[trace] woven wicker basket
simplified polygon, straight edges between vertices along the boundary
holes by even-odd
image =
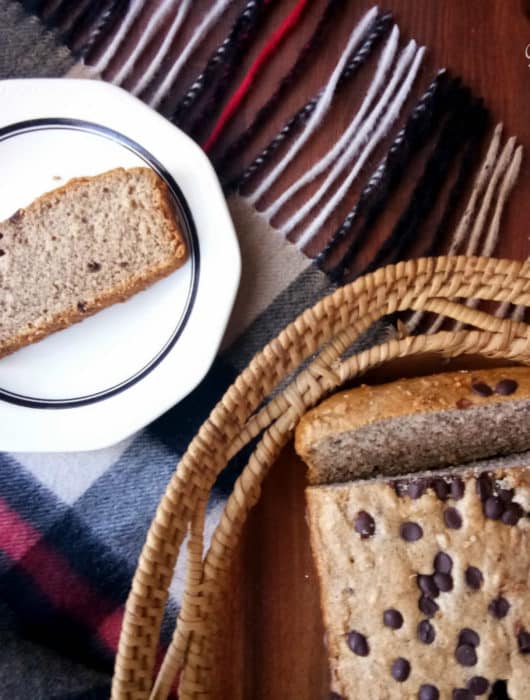
[[[114,674],[112,693],[113,700],[165,699],[180,673],[179,697],[183,700],[215,698],[215,659],[219,641],[222,607],[233,556],[248,512],[259,498],[262,481],[291,435],[301,415],[331,391],[370,368],[396,358],[433,353],[448,357],[470,354],[530,364],[530,326],[473,309],[461,302],[474,299],[530,305],[530,264],[484,258],[442,257],[406,262],[380,269],[334,292],[297,318],[256,356],[222,398],[191,443],[167,487],[149,531],[128,598]],[[469,325],[472,329],[395,338],[357,354],[347,353],[356,339],[376,321],[389,314],[405,310],[430,311]],[[235,454],[257,436],[261,436],[227,503],[207,553],[203,556],[203,528],[207,499],[216,477]],[[161,622],[179,549],[187,533],[187,577],[184,597],[173,637],[157,676],[153,681]]]

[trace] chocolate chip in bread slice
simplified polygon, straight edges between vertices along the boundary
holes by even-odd
[[[309,487],[306,491],[312,547],[320,579],[322,607],[335,697],[347,700],[413,700],[471,700],[475,697],[527,700],[530,674],[530,453],[471,464],[465,467],[402,478],[362,480],[345,484]]]
[[[524,366],[476,371],[462,371],[402,380],[383,385],[363,386],[339,393],[324,401],[301,419],[296,431],[296,450],[307,464],[309,483],[316,484],[346,481],[355,478],[367,478],[379,475],[390,475],[437,468],[485,458],[530,450],[530,369]]]
[[[0,224],[0,357],[68,326],[118,301],[122,301],[178,268],[186,259],[186,241],[175,215],[167,186],[151,168],[138,167],[130,169],[118,168],[93,177],[73,179],[60,188],[47,193]]]

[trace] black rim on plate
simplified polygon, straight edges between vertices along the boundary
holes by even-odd
[[[175,327],[169,338],[153,358],[133,375],[117,384],[93,394],[63,399],[45,399],[13,393],[0,387],[0,400],[21,406],[34,408],[57,409],[73,408],[100,401],[125,390],[145,377],[160,363],[173,347],[182,333],[189,319],[196,297],[200,271],[200,251],[196,229],[190,209],[180,188],[172,176],[160,161],[139,144],[119,132],[102,125],[82,120],[59,118],[48,118],[24,121],[9,125],[0,129],[0,142],[24,133],[46,130],[67,130],[88,132],[108,139],[118,143],[139,157],[165,181],[170,192],[190,250],[191,280],[184,309],[176,323]]]

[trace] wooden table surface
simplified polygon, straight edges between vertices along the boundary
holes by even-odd
[[[318,599],[318,585],[312,563],[304,514],[304,469],[289,446],[265,482],[261,500],[250,516],[233,579],[231,609],[224,639],[219,640],[227,654],[219,680],[219,698],[234,700],[319,700],[329,697],[328,677]],[[530,152],[530,58],[525,57],[525,49],[530,56],[530,20],[525,14],[522,0],[387,0],[384,7],[393,11],[404,38],[412,37],[429,48],[428,68],[446,66],[462,76],[475,92],[485,98],[495,121],[503,120],[508,134],[516,134],[524,146],[527,157]],[[530,252],[526,223],[530,218],[530,168],[526,160],[519,182],[504,218],[498,254],[506,257],[525,258]],[[321,56],[317,68],[308,75],[304,88],[310,95],[324,82],[354,22],[372,4],[367,0],[350,0],[337,26],[335,47],[328,47]],[[326,0],[314,0],[307,17],[307,26],[313,25]],[[338,124],[336,133],[331,126],[320,137],[323,143],[334,141],[344,124]],[[303,28],[301,38],[293,39],[288,48],[294,56],[303,39]],[[353,99],[360,97],[362,85],[355,83],[351,88]],[[281,14],[295,3],[281,1]],[[270,134],[279,126],[273,121],[270,126]]]

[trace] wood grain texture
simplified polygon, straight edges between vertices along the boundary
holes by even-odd
[[[250,517],[234,575],[229,620],[226,627],[226,638],[219,641],[226,653],[226,659],[219,677],[219,698],[234,700],[320,700],[328,697],[328,678],[318,600],[318,587],[311,561],[305,520],[303,495],[304,479],[303,467],[290,448],[284,452],[264,486],[262,498]],[[404,38],[413,37],[430,48],[427,65],[423,71],[423,82],[427,82],[435,68],[446,66],[463,77],[476,93],[483,96],[492,112],[494,122],[503,120],[507,134],[516,134],[528,153],[530,149],[530,59],[525,56],[525,48],[530,45],[530,6],[519,0],[388,0],[384,6],[394,12]],[[353,24],[371,4],[366,0],[346,3],[332,38],[321,53],[315,67],[293,91],[281,114],[272,119],[259,140],[263,145],[274,134],[287,114],[293,111],[305,96],[311,96],[326,79]],[[527,223],[530,218],[530,169],[527,157],[517,186],[504,217],[498,255],[523,259],[529,254]],[[282,54],[275,58],[261,81],[259,91],[246,102],[245,109],[231,125],[227,135],[238,131],[273,88],[275,82],[310,31],[325,4],[324,0],[314,0],[302,27]],[[335,140],[347,122],[349,114],[362,95],[363,82],[360,78],[341,101],[340,109],[331,123],[317,135],[302,159],[295,162],[286,177],[292,181],[308,166],[308,161]],[[278,3],[283,15],[294,3],[290,1]],[[384,219],[379,226],[386,227],[389,219]],[[274,26],[275,14],[267,26]],[[397,212],[402,201],[394,204]]]

